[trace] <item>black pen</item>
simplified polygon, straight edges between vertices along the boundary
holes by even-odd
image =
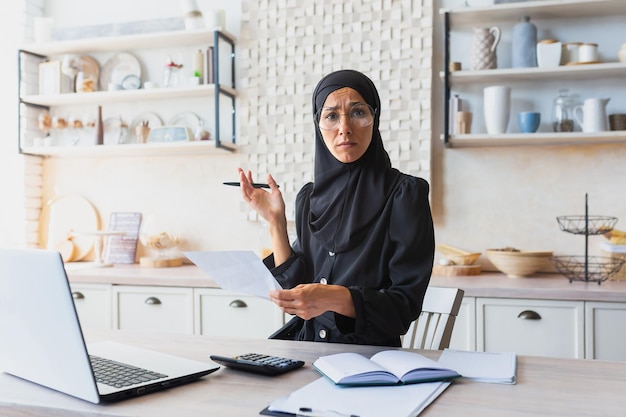
[[[264,188],[268,189],[271,187],[267,184],[263,183],[252,183],[252,186],[255,188]],[[223,182],[224,185],[233,186],[240,186],[240,182]]]

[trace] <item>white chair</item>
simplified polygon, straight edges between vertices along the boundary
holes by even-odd
[[[422,311],[419,317],[410,326],[407,332],[402,338],[402,348],[422,349],[441,350],[449,346],[456,317],[458,314],[463,297],[464,291],[458,288],[428,287],[424,298]]]

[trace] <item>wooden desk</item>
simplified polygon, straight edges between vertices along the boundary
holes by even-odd
[[[320,377],[310,364],[319,356],[344,351],[356,351],[369,356],[385,348],[376,347],[257,339],[220,339],[188,335],[128,334],[117,332],[85,332],[88,342],[108,339],[200,360],[208,360],[208,354],[228,355],[255,351],[269,354],[303,359],[307,362],[303,369],[278,377],[272,378],[240,372],[224,368],[194,383],[166,391],[107,405],[95,405],[36,385],[5,374],[0,374],[0,415],[9,417],[24,416],[57,416],[70,417],[87,415],[100,416],[192,417],[197,416],[235,417],[254,416],[270,402]],[[518,385],[487,384],[467,381],[456,381],[429,407],[421,415],[426,417],[449,416],[479,417],[584,416],[624,416],[626,412],[626,363],[531,357],[518,357]],[[420,351],[435,360],[439,355],[438,351]]]

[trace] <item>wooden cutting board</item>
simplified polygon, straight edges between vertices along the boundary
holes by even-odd
[[[469,276],[480,275],[481,271],[481,265],[439,265],[437,264],[433,266],[433,275],[448,276]]]

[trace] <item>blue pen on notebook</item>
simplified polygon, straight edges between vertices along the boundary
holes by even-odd
[[[264,188],[268,189],[271,187],[267,184],[263,183],[252,183],[252,186],[255,188]],[[240,182],[223,182],[224,185],[233,186],[240,186]]]

